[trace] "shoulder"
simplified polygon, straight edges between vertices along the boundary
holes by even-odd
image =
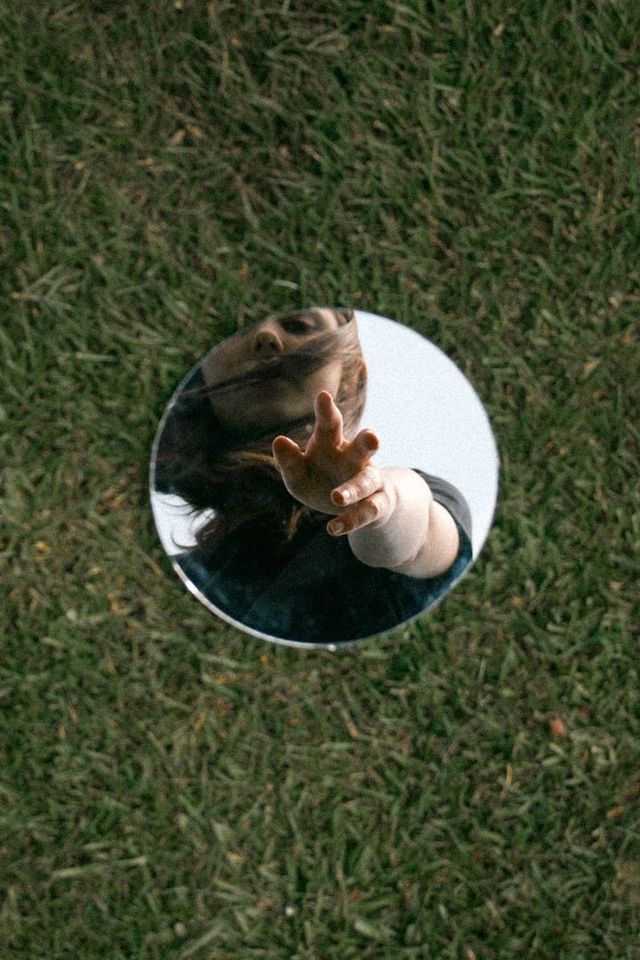
[[[428,474],[421,470],[414,468],[414,472],[423,478],[428,485],[436,502],[440,504],[450,513],[459,529],[463,531],[467,539],[471,542],[472,532],[472,524],[471,511],[465,498],[456,486],[448,481],[433,475]]]

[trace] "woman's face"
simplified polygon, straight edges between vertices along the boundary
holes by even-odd
[[[277,376],[279,363],[285,355],[292,354],[320,335],[336,331],[340,324],[339,317],[333,310],[318,309],[294,314],[269,318],[245,332],[232,336],[215,347],[203,361],[203,372],[207,386],[214,387],[239,378],[227,389],[212,392],[210,398],[214,413],[231,430],[277,429],[282,425],[313,415],[314,398],[320,390],[326,390],[337,397],[342,375],[342,360],[339,352],[318,369],[298,375]]]

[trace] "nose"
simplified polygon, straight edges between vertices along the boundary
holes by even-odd
[[[267,359],[270,357],[275,357],[283,351],[284,347],[282,340],[276,331],[272,326],[263,326],[256,332],[253,342],[253,348],[255,356],[261,359]]]

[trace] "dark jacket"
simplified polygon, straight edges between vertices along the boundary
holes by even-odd
[[[244,569],[234,561],[225,562],[225,555],[213,557],[196,549],[173,559],[187,578],[219,613],[241,625],[273,638],[308,643],[342,643],[363,638],[392,629],[432,607],[461,575],[471,560],[471,521],[468,506],[457,489],[446,482],[418,471],[429,484],[434,496],[454,517],[460,534],[460,549],[452,567],[444,575],[430,579],[419,579],[365,565],[353,555],[346,537],[334,538],[325,531],[326,517],[322,517],[320,526],[297,538],[287,552],[271,562],[256,564],[248,563]]]

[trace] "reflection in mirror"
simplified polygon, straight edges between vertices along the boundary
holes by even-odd
[[[214,613],[250,634],[291,645],[332,648],[391,630],[431,608],[456,583],[478,553],[490,528],[497,492],[498,464],[494,438],[481,402],[462,373],[438,348],[411,330],[380,316],[344,309],[312,308],[269,318],[215,345],[178,387],[160,423],[151,457],[151,496],[155,522],[164,547],[183,582]]]

